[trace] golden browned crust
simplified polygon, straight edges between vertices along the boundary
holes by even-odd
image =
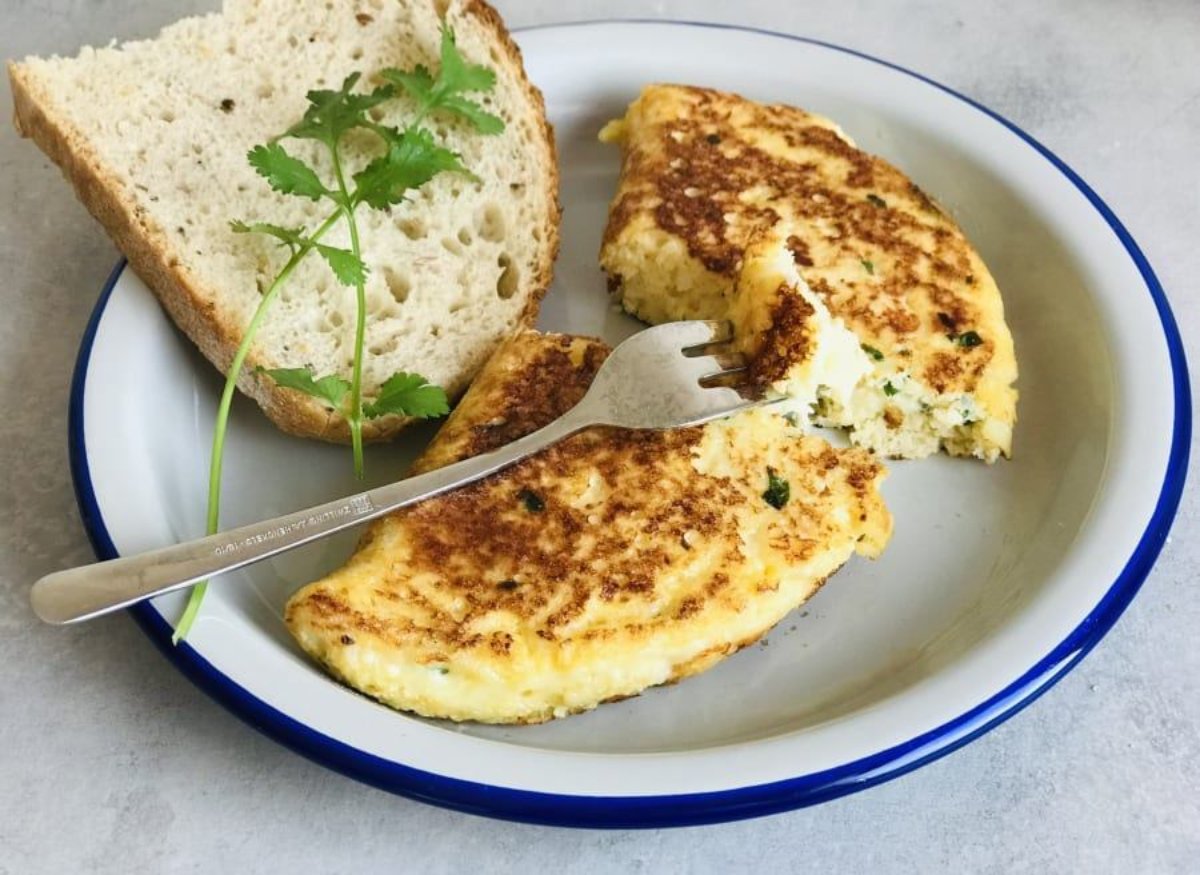
[[[22,64],[9,61],[7,66],[14,102],[14,124],[19,134],[32,140],[61,170],[88,211],[102,224],[137,275],[153,290],[171,319],[221,373],[226,373],[242,338],[242,327],[222,318],[183,267],[172,256],[167,234],[140,211],[133,198],[127,195],[111,170],[105,167],[81,133],[52,112],[53,99],[39,91]],[[492,31],[499,51],[496,59],[512,66],[539,121],[545,151],[539,160],[545,162],[548,178],[541,264],[536,266],[531,294],[521,315],[520,324],[531,327],[537,318],[541,301],[552,280],[553,265],[558,253],[561,209],[558,198],[559,182],[556,149],[552,128],[546,119],[543,95],[526,77],[520,52],[496,11],[482,0],[469,0],[462,11]],[[293,435],[341,443],[350,442],[348,422],[319,401],[255,374],[255,368],[262,364],[251,349],[239,378],[238,388],[253,399],[282,431]],[[397,416],[364,421],[363,436],[366,441],[389,440],[414,421]]]
[[[801,296],[785,285],[780,285],[771,308],[769,327],[758,337],[758,346],[750,358],[748,375],[750,383],[761,391],[766,389],[776,382],[784,379],[794,365],[807,359],[813,342],[813,326],[811,321],[816,309]]]

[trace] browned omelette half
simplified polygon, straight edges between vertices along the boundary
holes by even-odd
[[[286,623],[302,648],[340,680],[389,706],[431,717],[499,723],[533,723],[586,710],[704,670],[758,638],[809,597],[855,552],[876,557],[890,537],[891,519],[877,490],[885,472],[876,458],[859,449],[839,449],[794,429],[780,416],[761,408],[709,425],[665,431],[588,429],[496,475],[376,521],[344,568],[296,592],[286,607]],[[506,342],[491,359],[415,468],[426,470],[499,447],[553,420],[582,397],[609,349],[596,339],[525,332]]]
[[[1010,453],[1016,401],[1016,359],[999,291],[988,269],[952,218],[893,165],[859,149],[833,122],[790,106],[759,104],[733,94],[680,85],[650,85],[630,107],[624,118],[607,125],[600,138],[622,145],[623,164],[600,254],[611,288],[628,311],[649,322],[727,318],[739,285],[765,285],[761,277],[743,278],[747,251],[756,244],[789,254],[802,281],[861,345],[863,376],[852,399],[821,398],[815,417],[820,424],[849,427],[852,442],[895,457],[920,457],[941,450],[991,460]],[[773,264],[771,278],[786,272]]]

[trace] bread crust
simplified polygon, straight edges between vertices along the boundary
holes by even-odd
[[[242,327],[222,318],[181,264],[173,260],[164,230],[144,216],[78,130],[53,114],[53,101],[42,92],[24,64],[11,61],[6,64],[14,101],[13,124],[20,135],[30,139],[60,168],[86,209],[101,223],[137,275],[149,286],[175,324],[222,374],[226,374],[243,336]],[[536,114],[543,136],[547,210],[542,232],[541,261],[530,280],[531,287],[517,328],[532,327],[537,319],[542,299],[550,284],[559,246],[559,178],[554,133],[546,118],[543,96],[525,74],[522,57],[498,13],[482,0],[467,0],[458,11],[490,32],[504,64],[510,65]],[[259,362],[252,346],[238,380],[238,389],[253,399],[275,425],[288,434],[338,443],[350,443],[350,432],[346,420],[315,399],[255,374]],[[388,441],[415,420],[391,416],[363,422],[364,441]]]

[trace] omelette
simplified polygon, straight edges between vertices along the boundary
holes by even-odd
[[[534,723],[578,712],[701,672],[758,638],[809,597],[855,553],[875,558],[889,540],[892,523],[878,490],[886,471],[873,455],[858,448],[838,449],[793,427],[785,418],[762,407],[701,426],[662,431],[587,429],[499,473],[373,522],[345,567],[299,590],[287,603],[285,621],[303,650],[344,683],[392,707],[428,717],[491,723]],[[415,467],[421,472],[495,449],[555,419],[580,400],[610,350],[597,339],[523,332],[498,349]]]
[[[769,254],[746,258],[755,245],[791,254],[805,298],[810,291],[858,339],[858,361],[845,360],[849,373],[862,372],[850,396],[831,387],[821,391],[813,416],[816,424],[848,428],[851,442],[891,457],[918,458],[939,451],[991,461],[1010,453],[1016,414],[1016,358],[999,291],[988,269],[951,217],[896,167],[859,149],[834,122],[790,106],[759,104],[733,94],[679,85],[651,85],[631,104],[625,116],[604,126],[600,139],[621,145],[623,166],[604,234],[600,259],[611,289],[628,312],[648,322],[729,318],[741,286],[762,286],[761,277],[742,277],[744,270],[780,271]],[[754,317],[762,324],[774,320],[769,310]],[[778,359],[783,351],[767,346],[762,350]]]

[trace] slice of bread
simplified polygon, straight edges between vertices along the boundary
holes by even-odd
[[[482,136],[456,120],[435,115],[426,121],[440,142],[457,153],[479,180],[444,172],[388,213],[363,207],[357,212],[369,276],[364,391],[367,398],[394,371],[416,372],[458,396],[504,337],[534,321],[558,248],[557,158],[541,95],[525,76],[520,55],[495,10],[478,0],[228,0],[221,13],[179,21],[151,40],[82,51],[76,58],[31,58],[9,65],[17,127],[60,165],[88,209],[99,219],[181,329],[224,373],[265,290],[288,255],[265,238],[231,232],[231,219],[315,228],[329,212],[329,204],[275,194],[247,162],[246,151],[282,133],[302,116],[310,88],[336,88],[351,72],[362,71],[365,89],[384,68],[438,67],[442,22],[454,30],[460,53],[496,72],[496,89],[478,98],[507,124],[499,136]],[[322,260],[310,254],[275,301],[249,354],[239,385],[285,432],[337,441],[348,440],[346,420],[325,405],[254,372],[255,368],[312,366],[316,373],[349,376],[355,325],[355,290],[338,284]],[[351,173],[379,151],[373,137],[351,133],[344,142],[344,161]],[[331,180],[329,157],[310,141],[286,140],[286,148]],[[407,423],[391,415],[365,423],[367,439],[388,438]],[[403,126],[414,110],[402,97],[380,108],[382,123]],[[324,241],[348,246],[344,227],[338,227]]]

